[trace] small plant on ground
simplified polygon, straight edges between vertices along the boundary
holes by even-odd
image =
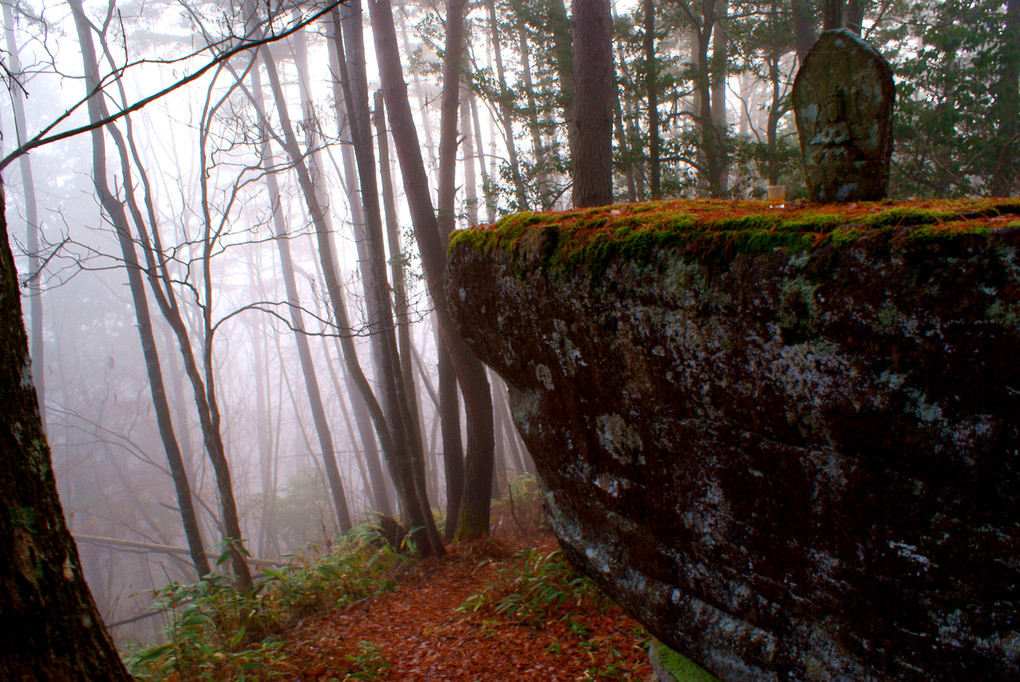
[[[345,657],[348,662],[352,664],[355,670],[348,674],[348,678],[359,680],[378,680],[383,678],[392,666],[377,645],[366,641],[360,641],[356,648],[356,652]]]
[[[593,663],[582,679],[628,679],[629,668],[620,652],[601,638],[592,636],[590,623],[586,621],[585,614],[606,612],[615,605],[592,581],[573,570],[560,549],[544,550],[528,549],[516,553],[509,567],[499,570],[495,579],[485,589],[468,597],[458,610],[469,618],[479,616],[484,618],[496,616],[506,623],[525,625],[534,629],[554,631],[557,638],[545,650],[556,657],[568,646],[579,646],[587,651]],[[649,637],[643,630],[634,633],[636,645],[643,646]]]
[[[516,553],[510,567],[500,569],[496,580],[484,590],[469,597],[459,609],[465,613],[486,610],[519,623],[539,627],[548,622],[550,616],[562,605],[595,606],[603,612],[614,604],[589,578],[579,574],[570,566],[561,550],[539,550],[531,548]],[[571,614],[567,612],[558,616],[571,627]]]
[[[502,496],[492,504],[491,513],[493,532],[509,536],[516,535],[527,537],[532,537],[550,532],[543,506],[543,492],[535,476],[530,474],[520,474],[510,478]]]
[[[238,680],[267,679],[282,676],[283,643],[276,637],[304,618],[394,589],[396,575],[412,558],[379,541],[379,528],[365,523],[348,533],[334,550],[313,560],[296,560],[293,564],[277,568],[265,568],[251,591],[239,590],[222,575],[212,575],[195,584],[172,583],[156,593],[156,608],[166,613],[165,644],[137,649],[126,657],[129,668],[138,680],[186,679],[191,680]],[[229,561],[229,551],[220,556],[219,564]]]

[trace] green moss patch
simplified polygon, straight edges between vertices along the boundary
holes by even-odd
[[[863,238],[886,240],[901,236],[912,243],[954,240],[1002,229],[1015,229],[1020,222],[1011,217],[1020,213],[1020,199],[989,199],[910,202],[868,202],[834,205],[791,205],[784,209],[770,209],[765,201],[688,200],[625,204],[570,211],[540,213],[526,212],[506,216],[492,226],[454,232],[450,247],[469,244],[483,251],[497,249],[513,252],[525,252],[551,266],[589,268],[598,275],[615,259],[648,262],[664,249],[680,249],[694,259],[725,260],[742,253],[760,254],[782,249],[793,254],[824,246],[846,248]]]

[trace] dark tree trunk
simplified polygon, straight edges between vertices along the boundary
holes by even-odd
[[[793,0],[792,7],[795,43],[798,60],[802,65],[816,38],[814,24],[815,10],[811,0]]]
[[[403,383],[409,399],[408,409],[413,410],[418,417],[415,424],[420,434],[423,429],[415,381],[413,375],[413,346],[410,327],[410,304],[407,294],[403,257],[399,233],[398,215],[391,169],[388,139],[385,124],[385,107],[382,92],[377,90],[374,95],[373,122],[375,126],[379,156],[380,178],[384,209],[387,246],[389,253],[390,278],[392,283],[394,312],[397,335],[400,369]]]
[[[718,29],[716,13],[716,0],[703,0],[700,21],[694,23],[692,55],[692,62],[697,65],[694,87],[694,112],[700,139],[701,166],[700,170],[705,187],[711,197],[721,197],[725,193],[726,155],[724,133],[717,124],[719,118],[713,110],[713,80],[711,76],[709,61],[709,49],[714,31]]]
[[[433,520],[427,493],[423,445],[417,417],[417,400],[413,393],[415,384],[405,385],[397,345],[392,306],[386,271],[383,229],[371,125],[361,6],[360,0],[350,0],[345,4],[342,23],[343,49],[337,46],[338,60],[345,59],[347,78],[342,80],[348,120],[357,165],[365,225],[365,242],[360,252],[362,276],[365,283],[366,306],[379,362],[378,381],[382,389],[386,414],[395,443],[399,443],[407,458],[413,480],[418,510],[406,510],[412,528],[422,528],[428,536],[427,541],[418,541],[425,554],[442,554],[442,542]],[[425,519],[424,527],[418,525],[417,518]]]
[[[829,30],[843,27],[843,7],[845,0],[823,0],[823,30]]]
[[[463,497],[464,481],[464,466],[460,419],[459,396],[455,368],[449,353],[440,341],[438,352],[439,407],[447,494],[447,520],[444,536],[447,542],[453,541],[457,525],[456,521],[459,517]]]
[[[82,572],[77,548],[68,530],[59,501],[48,443],[42,425],[32,380],[27,337],[22,316],[17,273],[8,240],[3,191],[0,186],[0,405],[0,500],[0,632],[0,679],[30,682],[38,680],[131,680],[106,630]]]
[[[846,28],[859,35],[861,34],[864,13],[866,8],[867,0],[847,0],[843,21]]]
[[[447,23],[441,108],[441,119],[438,227],[441,239],[446,242],[455,226],[454,212],[456,193],[456,151],[458,135],[458,119],[460,84],[460,66],[464,43],[463,26],[465,0],[447,0]],[[464,487],[464,473],[456,370],[448,349],[440,338],[438,353],[440,412],[447,486],[447,524],[444,535],[448,542],[453,539],[462,506]],[[490,19],[494,20],[493,3],[490,3]],[[493,35],[493,40],[498,49],[498,35]],[[465,120],[465,128],[471,123]]]
[[[655,200],[661,198],[660,179],[660,146],[659,123],[656,58],[655,49],[655,0],[643,0],[644,24],[643,44],[646,67],[646,91],[648,111],[649,143],[649,182],[651,199]]]
[[[612,204],[612,100],[614,93],[614,80],[610,6],[608,0],[573,0],[574,32],[574,88],[575,146],[573,164],[573,203],[577,208]]]
[[[398,52],[391,8],[388,0],[368,0],[383,91],[395,147],[402,173],[415,234],[422,260],[427,286],[436,311],[440,333],[451,354],[463,394],[467,413],[468,435],[466,462],[466,481],[463,504],[458,526],[458,538],[477,539],[488,532],[493,448],[493,428],[491,396],[483,365],[473,355],[453,325],[445,294],[446,272],[446,251],[428,190],[428,184]]]

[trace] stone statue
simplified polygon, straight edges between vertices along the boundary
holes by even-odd
[[[892,148],[892,113],[895,91],[891,67],[871,46],[846,29],[825,31],[810,51],[795,79],[792,98],[800,140],[808,189],[812,202],[843,202],[878,200],[886,197]]]

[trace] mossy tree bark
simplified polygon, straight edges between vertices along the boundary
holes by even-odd
[[[55,680],[131,680],[106,630],[81,571],[80,557],[65,522],[57,492],[49,448],[42,426],[36,394],[32,382],[27,338],[21,309],[17,274],[8,240],[3,193],[0,186],[0,405],[0,469],[3,473],[0,484],[0,609],[0,679],[16,681]]]

